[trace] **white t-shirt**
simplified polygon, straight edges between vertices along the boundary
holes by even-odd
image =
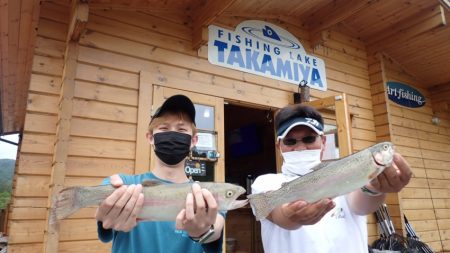
[[[317,223],[313,225],[305,225],[296,230],[286,230],[266,219],[261,220],[261,234],[265,253],[368,253],[368,247],[366,217],[353,214],[350,210],[345,196],[340,196],[333,199],[336,204],[335,208],[330,211]],[[252,185],[252,194],[276,190],[280,188],[282,183],[290,181],[298,177],[292,177],[281,174],[267,174],[258,177]]]

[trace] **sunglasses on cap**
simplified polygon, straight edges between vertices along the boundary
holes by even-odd
[[[283,144],[287,146],[293,146],[297,144],[299,142],[301,142],[305,144],[310,144],[314,143],[319,135],[309,135],[311,136],[306,136],[302,138],[298,139],[292,138],[286,138],[282,139]]]

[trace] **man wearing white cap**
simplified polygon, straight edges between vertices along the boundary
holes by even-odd
[[[273,210],[266,219],[261,220],[261,233],[265,253],[312,253],[329,253],[333,252],[360,253],[368,252],[367,237],[366,215],[375,211],[384,200],[387,192],[399,192],[408,183],[412,173],[409,166],[402,156],[396,152],[393,165],[387,168],[375,179],[360,190],[332,199],[323,199],[311,204],[301,200],[281,205]],[[282,173],[278,174],[268,174],[258,177],[252,185],[252,194],[261,193],[279,189],[283,183],[297,178],[311,171],[314,166],[320,163],[325,147],[326,139],[323,132],[324,126],[323,119],[319,112],[312,107],[297,104],[282,108],[275,116],[275,125],[277,133],[277,140],[276,147],[280,149],[283,158]]]

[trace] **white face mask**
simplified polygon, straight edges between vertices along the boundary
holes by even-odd
[[[302,176],[312,171],[312,168],[317,165],[321,162],[321,149],[316,149],[312,150],[293,151],[282,153],[284,161],[282,167],[282,173],[289,176]]]

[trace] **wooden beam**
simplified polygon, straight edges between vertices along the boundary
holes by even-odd
[[[8,61],[8,51],[9,46],[8,37],[9,19],[8,4],[8,0],[0,0],[0,93],[0,98],[1,106],[0,104],[1,116],[2,117],[0,120],[2,125],[0,127],[1,133],[6,132],[11,129],[11,126],[7,125],[10,120],[8,118],[12,113],[8,109],[7,98],[6,94],[7,94],[9,70]]]
[[[433,102],[432,100],[432,109],[434,113],[449,112],[450,112],[450,102],[445,101],[437,102]]]
[[[155,3],[153,2],[140,3],[139,5],[132,5],[116,3],[100,3],[94,2],[89,4],[89,10],[107,10],[128,11],[133,12],[140,11],[144,11],[153,13],[170,14],[185,14],[186,12],[182,7],[178,8],[171,8],[167,6],[155,6]]]
[[[331,3],[320,9],[308,17],[308,22],[306,24],[309,28],[311,38],[316,38],[319,36],[315,35],[341,22],[350,17],[361,10],[378,1],[375,0],[336,0]]]
[[[340,157],[348,156],[353,153],[351,129],[352,127],[350,118],[350,114],[347,101],[346,94],[343,92],[341,96],[337,96],[335,104],[337,132],[339,144],[339,149]]]
[[[72,9],[72,13],[71,17],[72,17],[69,27],[67,40],[71,40],[77,42],[78,42],[83,31],[84,31],[87,24],[89,12],[89,7],[88,3],[85,2],[87,1],[82,1],[78,2],[78,0],[74,0],[74,3]]]
[[[6,112],[6,129],[2,129],[6,132],[14,131],[16,127],[15,124],[15,105],[16,89],[18,74],[18,55],[19,35],[20,13],[20,9],[21,1],[10,1],[6,4],[7,18],[6,22],[7,29],[6,40],[1,43],[8,43],[7,50],[5,53],[7,61],[3,63],[7,65],[7,82],[3,84],[5,93],[1,95],[3,100],[2,108],[3,112]]]
[[[449,112],[450,110],[450,83],[444,83],[446,84],[437,85],[429,88],[430,95],[432,107],[434,113],[445,112]]]
[[[339,148],[340,158],[352,154],[352,142],[350,112],[349,112],[347,99],[345,93],[341,93],[343,94],[328,97],[316,100],[303,103],[301,104],[312,106],[319,110],[334,106],[335,106],[336,123],[338,139],[339,143]]]
[[[22,0],[22,5],[19,36],[18,69],[18,78],[16,88],[16,108],[15,106],[16,117],[15,121],[17,130],[22,130],[24,125],[26,111],[28,91],[31,75],[32,62],[34,54],[34,50],[37,36],[37,31],[40,13],[40,0]]]
[[[151,109],[153,100],[153,92],[152,73],[145,71],[141,71],[139,81],[139,97],[137,129],[136,144],[136,148],[135,169],[134,174],[141,174],[150,171],[150,144],[146,138],[146,134],[148,131],[148,127],[150,120]]]
[[[329,96],[331,97],[327,97],[316,100],[303,103],[301,104],[303,104],[315,107],[315,108],[320,110],[321,109],[334,106],[336,101],[339,97],[340,96]]]
[[[433,21],[438,22],[438,25],[444,23],[445,25],[445,17],[438,18],[443,15],[443,10],[438,4],[432,8],[427,10],[424,10],[414,15],[395,24],[379,33],[374,34],[370,37],[364,38],[364,40],[369,47],[375,44],[379,43],[383,43],[391,37],[395,35],[400,33],[404,33],[408,31],[408,29],[413,31],[415,30],[410,28],[419,25],[422,23],[427,22],[427,20],[435,18]]]
[[[53,154],[53,163],[50,182],[49,184],[50,188],[48,200],[48,206],[46,228],[46,232],[44,235],[44,252],[58,252],[59,240],[59,227],[55,224],[50,224],[49,221],[52,216],[51,211],[52,203],[55,196],[63,189],[66,175],[66,166],[70,137],[70,124],[72,117],[74,92],[78,53],[78,44],[75,42],[68,42],[66,51],[64,68],[62,80],[63,80],[60,95],[56,136],[56,141]]]
[[[446,21],[443,6],[438,5],[429,11],[425,12],[421,12],[418,14],[401,22],[400,24],[395,25],[396,29],[390,28],[386,31],[384,31],[379,34],[375,35],[367,40],[368,47],[368,53],[371,54],[382,51],[386,49],[391,47],[396,46],[413,38],[434,29],[446,26]]]
[[[428,89],[432,95],[433,96],[434,94],[438,94],[443,92],[450,91],[450,82],[448,83],[446,83],[438,85],[433,86]]]
[[[197,50],[202,45],[207,42],[207,37],[205,41],[205,34],[203,30],[208,26],[213,23],[215,19],[223,13],[227,8],[233,4],[237,0],[211,0],[206,2],[204,6],[198,9],[198,11],[192,13],[192,17],[194,17],[192,29],[193,29],[193,33],[192,44],[194,49]]]

